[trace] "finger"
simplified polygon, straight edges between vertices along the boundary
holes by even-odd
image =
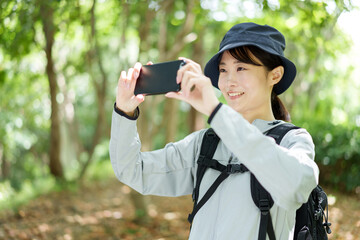
[[[153,65],[153,62],[150,61],[146,64],[149,65]]]
[[[188,97],[192,91],[196,88],[196,79],[193,78],[189,80],[188,83],[186,91],[186,96]]]
[[[133,76],[134,68],[130,68],[128,71],[127,76],[127,80],[130,81],[131,80]]]
[[[191,62],[191,60],[184,57],[180,57],[177,59],[185,61],[187,63]]]
[[[124,71],[122,71],[119,78],[118,82],[116,98],[116,105],[119,106],[121,105],[119,105],[120,103],[120,99],[124,97],[124,89],[126,89],[125,84],[126,76],[126,72]]]
[[[191,91],[191,89],[195,86],[197,81],[196,74],[193,73],[188,71],[188,72],[185,73],[183,77],[183,81],[181,87],[182,90],[185,94],[185,96],[188,96]]]
[[[179,60],[182,60],[186,62],[186,65],[184,66],[188,65],[192,65],[197,67],[200,66],[198,63],[190,59],[183,57],[179,57]]]
[[[129,89],[130,89],[130,87],[131,81],[133,77],[133,73],[134,69],[132,68],[131,67],[128,71],[125,83],[126,84],[126,88]]]
[[[187,72],[191,72],[199,74],[202,74],[202,71],[200,65],[186,58],[187,64],[178,70],[177,75],[177,79],[176,79],[178,84],[182,82],[184,77],[184,74]]]
[[[183,81],[182,80],[184,71],[184,67],[183,67],[181,68],[177,71],[176,81],[178,85],[179,84]]]
[[[141,70],[142,64],[138,62],[134,65],[134,70],[133,75],[134,79],[137,79],[139,76]]]
[[[177,75],[177,82],[178,84],[182,83],[187,80],[186,75],[189,73],[193,72],[193,70],[191,66],[187,64],[188,65],[186,65],[178,70]]]
[[[138,77],[139,77],[142,65],[140,64],[142,63],[137,62],[134,67],[133,70],[132,75],[130,79],[129,85],[130,85],[129,87],[130,91],[134,91]]]
[[[177,73],[177,79],[176,77],[177,84],[180,84],[182,81],[183,76],[185,72],[189,69],[188,62],[189,64],[189,60],[184,57],[180,57],[177,59],[184,61],[186,64],[179,69]]]
[[[124,88],[125,86],[126,76],[126,72],[124,71],[122,71],[120,75],[120,77],[118,83],[118,88]]]

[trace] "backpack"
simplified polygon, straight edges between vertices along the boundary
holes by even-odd
[[[202,143],[199,157],[197,161],[198,167],[196,175],[196,181],[192,196],[194,203],[193,211],[189,214],[188,219],[189,223],[191,224],[196,214],[212,195],[220,184],[231,174],[242,173],[249,171],[244,164],[229,164],[225,166],[221,164],[216,160],[212,158],[215,152],[220,139],[216,134],[213,129],[209,128],[205,134]],[[331,233],[330,227],[331,223],[328,222],[328,209],[327,196],[323,189],[318,185],[311,193],[307,202],[302,205],[296,212],[296,218],[294,240],[327,240],[327,234]],[[275,235],[271,219],[270,210],[274,203],[271,196],[258,181],[254,175],[250,172],[251,193],[254,204],[258,207],[261,213],[258,240],[266,240],[266,234],[268,234],[270,240],[275,240]],[[207,168],[211,168],[221,172],[221,173],[204,195],[198,202],[200,184]],[[284,123],[269,130],[265,134],[274,138],[279,145],[283,137],[287,132],[293,129],[299,129],[299,127],[289,123]],[[324,212],[326,208],[326,215]]]

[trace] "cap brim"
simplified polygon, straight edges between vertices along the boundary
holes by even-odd
[[[273,91],[278,95],[279,95],[289,88],[295,78],[296,74],[296,69],[295,65],[291,61],[275,52],[271,49],[264,49],[263,47],[256,44],[249,44],[248,42],[244,43],[238,42],[237,43],[228,45],[223,47],[220,51],[211,58],[206,65],[204,71],[205,76],[209,77],[214,87],[218,88],[219,68],[219,64],[221,55],[226,51],[234,48],[247,45],[248,46],[250,45],[255,46],[265,51],[278,56],[282,59],[284,68],[284,74],[281,80],[274,86]]]

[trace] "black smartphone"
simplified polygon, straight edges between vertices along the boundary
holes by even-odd
[[[140,94],[150,95],[163,94],[170,92],[175,92],[180,91],[180,84],[177,84],[176,81],[177,72],[180,68],[186,64],[184,60],[175,60],[177,61],[172,61],[154,64],[152,65],[143,65],[141,69],[140,74],[137,80],[134,92],[135,95]]]

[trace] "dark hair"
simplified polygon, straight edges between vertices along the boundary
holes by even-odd
[[[284,65],[280,57],[269,53],[255,46],[249,46],[243,46],[236,48],[230,49],[229,52],[234,58],[240,61],[248,64],[252,64],[258,66],[262,66],[262,65],[266,67],[268,71],[270,71],[279,66]],[[277,96],[273,90],[271,96],[271,101],[272,109],[275,119],[282,120],[289,122],[291,121],[290,115],[288,111],[278,96]],[[259,61],[253,58],[254,55]]]

